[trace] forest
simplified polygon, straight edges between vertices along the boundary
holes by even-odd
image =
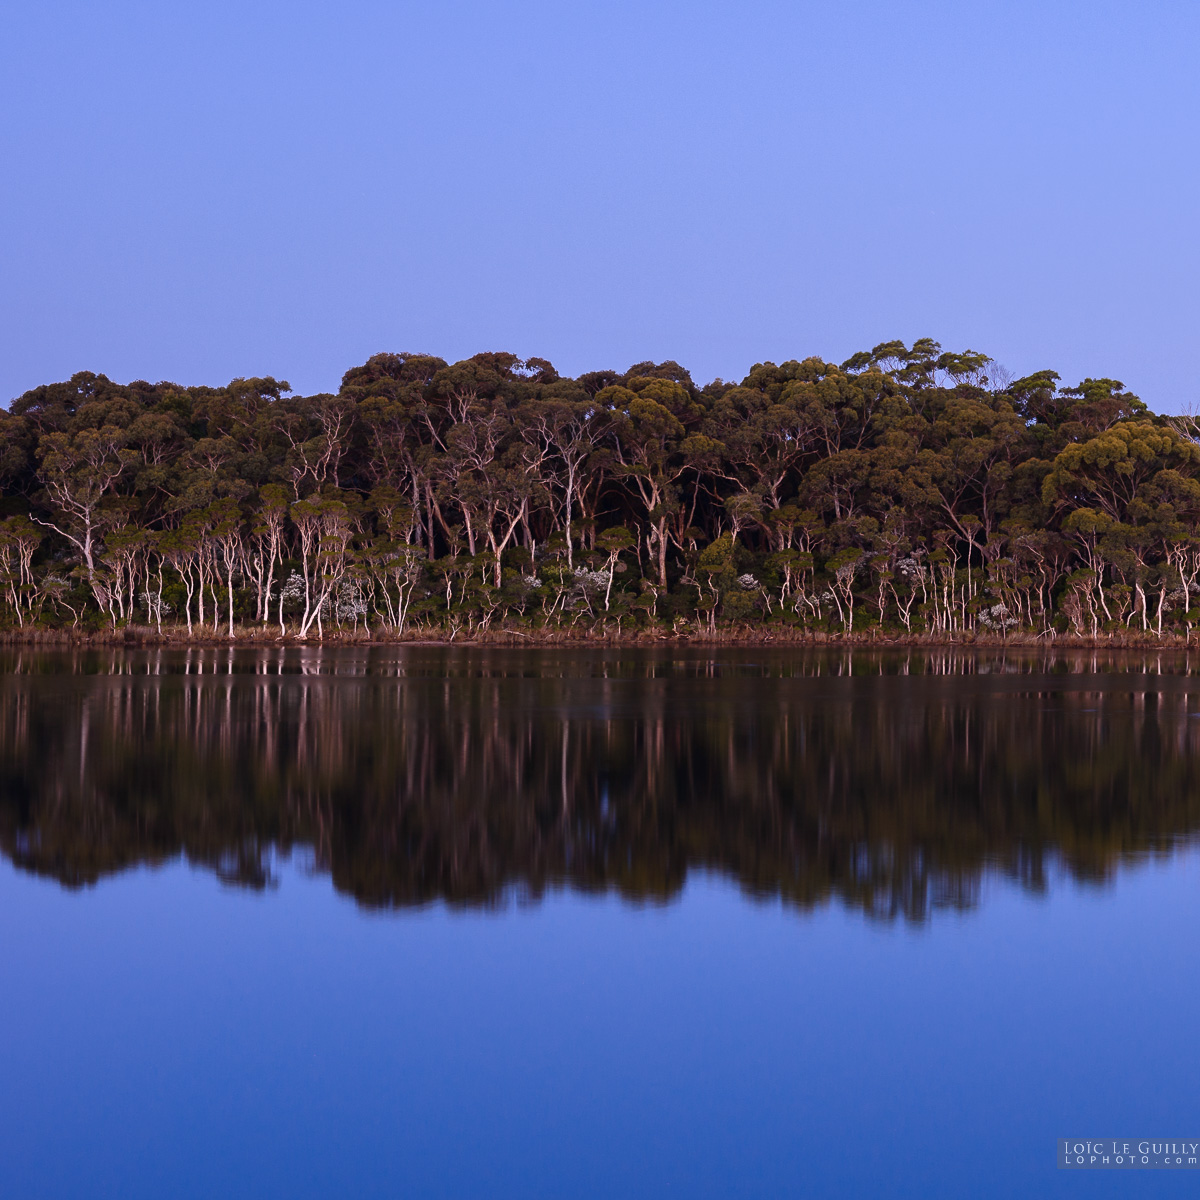
[[[984,353],[888,341],[836,365],[816,357],[756,365],[742,381],[698,384],[674,361],[561,377],[547,360],[486,352],[456,363],[421,354],[383,353],[346,372],[337,394],[297,395],[275,378],[236,379],[224,388],[117,382],[89,372],[29,390],[0,412],[0,627],[12,638],[58,629],[82,636],[335,640],[646,637],[982,640],[1048,636],[1087,639],[1188,638],[1200,614],[1200,423],[1155,414],[1120,382],[1102,377],[1067,387],[1052,369],[1015,379]]]

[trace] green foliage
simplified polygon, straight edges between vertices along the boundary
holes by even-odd
[[[1118,381],[1092,377],[1069,389],[1049,370],[1013,382],[982,353],[950,351],[927,337],[910,345],[888,340],[837,365],[817,357],[756,364],[743,380],[700,386],[674,361],[562,378],[547,360],[491,351],[453,364],[421,353],[379,354],[347,372],[337,394],[300,397],[274,378],[239,379],[222,388],[115,382],[89,372],[27,392],[0,415],[0,619],[11,625],[123,626],[140,622],[232,633],[240,625],[307,637],[348,630],[459,636],[502,625],[581,630],[634,621],[708,630],[767,620],[816,631],[870,628],[951,635],[1014,629],[1190,631],[1200,589],[1200,425],[1155,416]]]

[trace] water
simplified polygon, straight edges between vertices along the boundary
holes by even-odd
[[[1185,658],[1055,654],[529,651],[410,647],[349,651],[6,653],[0,665],[0,1194],[15,1196],[900,1196],[1127,1195],[1129,1179],[1055,1171],[1057,1136],[1194,1136],[1200,1125],[1194,928],[1200,908],[1200,679]],[[1191,1177],[1142,1174],[1139,1193],[1183,1194]]]

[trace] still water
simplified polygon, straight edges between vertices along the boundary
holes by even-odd
[[[1054,1169],[1056,1137],[1195,1137],[1200,1128],[1197,926],[1200,902],[1200,662],[1172,656],[931,652],[576,651],[411,647],[337,650],[4,653],[0,675],[0,1195],[18,1197],[1096,1196],[1192,1192],[1196,1175],[1065,1174]]]

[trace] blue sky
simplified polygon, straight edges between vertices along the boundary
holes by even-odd
[[[8,4],[0,21],[0,401],[80,369],[189,384],[271,373],[304,392],[335,388],[343,371],[379,350],[420,350],[456,359],[487,348],[548,357],[565,373],[673,357],[700,378],[740,378],[754,362],[818,354],[836,360],[883,340],[931,335],[948,347],[985,350],[1018,374],[1053,366],[1071,383],[1085,374],[1119,377],[1161,412],[1200,402],[1189,366],[1199,316],[1197,220],[1200,7],[1192,3],[661,3],[337,3],[71,3]]]

